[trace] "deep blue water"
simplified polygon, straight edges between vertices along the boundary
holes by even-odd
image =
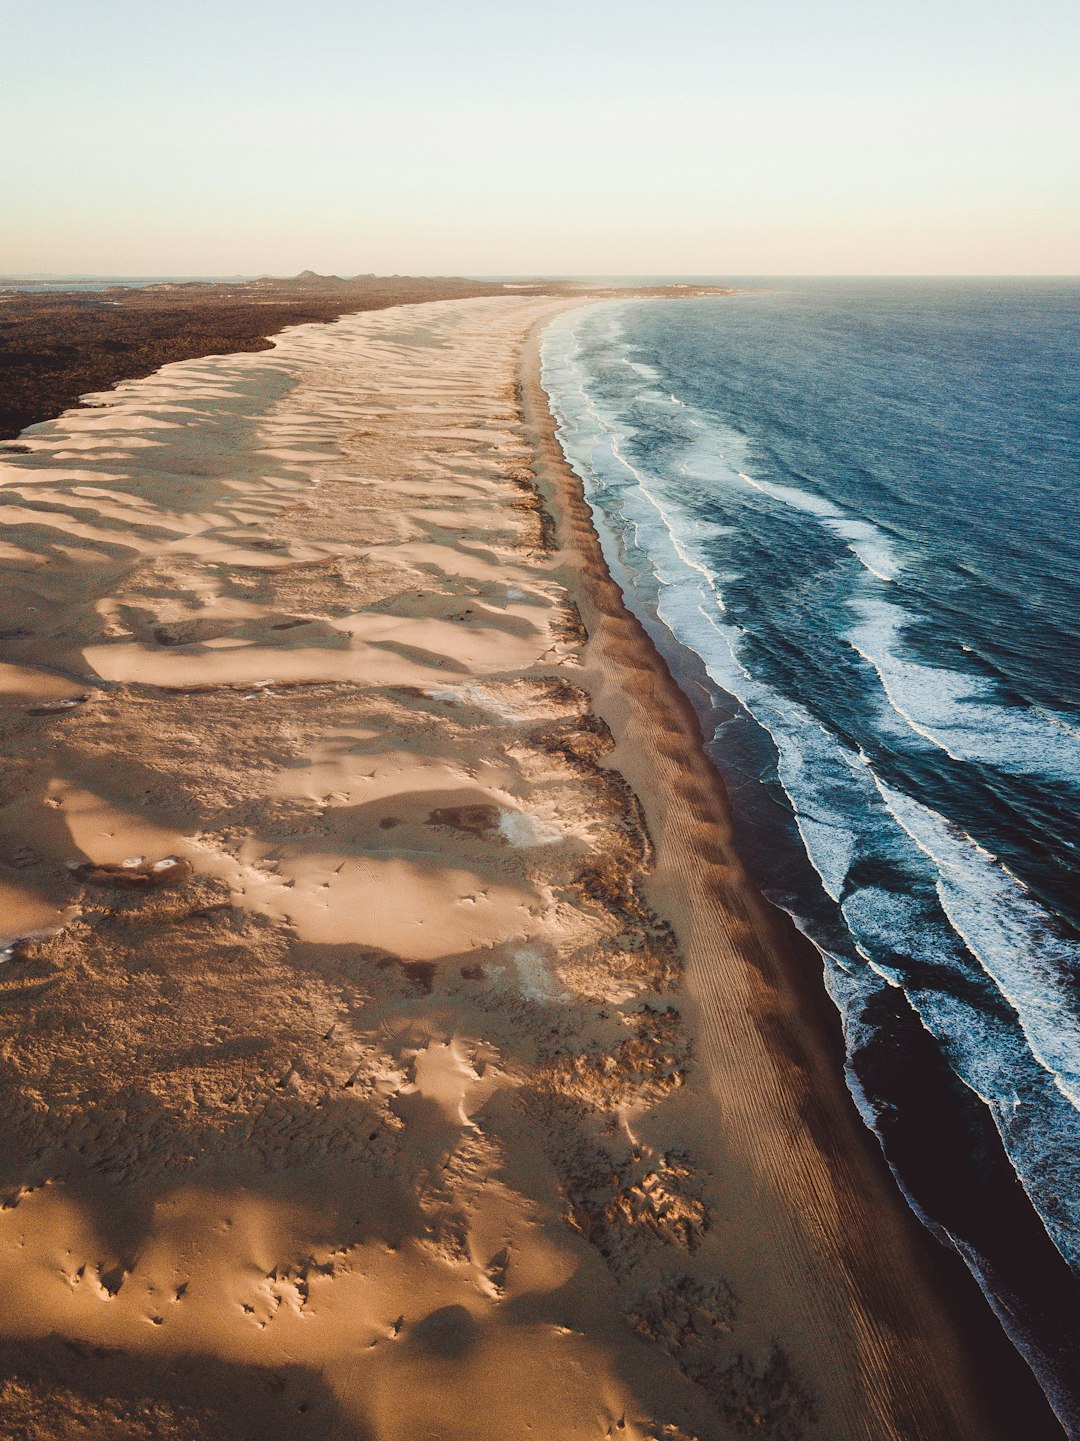
[[[843,1019],[851,1090],[916,1211],[964,1257],[1068,1427],[1080,1429],[1080,1289],[1080,622],[1080,283],[1073,281],[820,281],[702,300],[613,302],[564,314],[544,336],[544,376],[567,455],[583,479],[614,574],[680,675],[708,672],[709,699],[690,687],[715,735],[711,750],[736,804],[745,852],[765,889],[822,951],[827,988]]]

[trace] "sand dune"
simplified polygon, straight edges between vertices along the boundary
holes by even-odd
[[[994,1434],[971,1393],[963,1353],[922,1273],[904,1210],[855,1136],[840,1085],[814,1091],[826,1067],[813,1042],[784,1051],[800,1020],[768,959],[778,937],[742,878],[693,728],[639,634],[606,588],[575,496],[518,376],[525,334],[567,302],[525,296],[435,303],[290,330],[271,353],[182,362],[25,434],[26,453],[0,458],[0,535],[8,587],[0,697],[7,766],[0,826],[0,1106],[0,1353],[7,1378],[0,1414],[16,1435],[354,1438],[358,1441],[789,1438],[940,1438]],[[561,520],[557,540],[536,484]]]

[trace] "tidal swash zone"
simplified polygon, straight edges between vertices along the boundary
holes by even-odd
[[[646,301],[608,303],[561,315],[544,336],[543,371],[565,453],[582,478],[610,564],[627,598],[699,706],[752,863],[766,891],[821,951],[827,988],[843,1020],[850,1088],[913,1207],[942,1240],[959,1250],[1068,1427],[1080,1426],[1075,1344],[1080,1258],[1080,916],[1075,879],[1080,836],[1080,527],[1080,378],[1080,289],[1075,282],[801,282],[675,305]]]

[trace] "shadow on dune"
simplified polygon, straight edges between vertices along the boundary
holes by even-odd
[[[23,1441],[69,1441],[84,1437],[99,1441],[254,1441],[276,1436],[303,1441],[329,1441],[347,1434],[350,1441],[371,1441],[371,1433],[352,1417],[347,1423],[336,1400],[316,1369],[297,1365],[263,1366],[227,1362],[213,1356],[191,1353],[175,1356],[91,1346],[52,1335],[36,1341],[0,1342],[0,1430]]]

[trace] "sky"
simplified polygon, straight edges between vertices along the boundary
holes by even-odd
[[[401,273],[494,275],[1073,274],[1080,272],[1080,5],[1074,0],[710,0],[545,0],[257,0],[0,0],[4,76],[0,91],[0,273],[183,274]]]

